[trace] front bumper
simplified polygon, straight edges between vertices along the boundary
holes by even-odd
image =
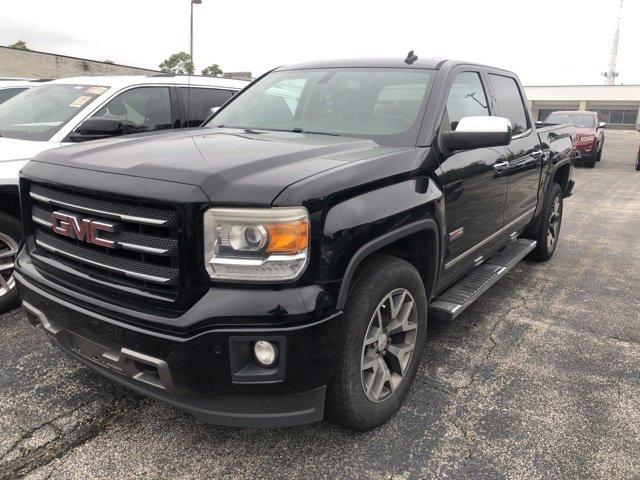
[[[578,143],[573,146],[576,161],[581,161],[590,160],[596,157],[597,153],[597,143],[589,144],[582,144]]]
[[[204,421],[220,424],[238,426],[285,426],[317,421],[323,418],[325,391],[335,363],[336,324],[341,316],[339,312],[318,319],[311,314],[289,322],[280,319],[275,325],[270,318],[253,319],[252,325],[263,321],[264,327],[214,327],[208,322],[198,322],[210,325],[184,334],[167,333],[120,321],[112,312],[90,307],[69,297],[70,293],[41,275],[23,249],[16,263],[16,276],[19,293],[27,316],[32,323],[43,328],[53,344],[99,373],[131,389],[188,411]],[[261,368],[253,358],[251,343],[259,338],[275,342],[279,349],[279,358],[273,367]]]

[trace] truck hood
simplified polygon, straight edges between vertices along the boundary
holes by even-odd
[[[3,162],[19,160],[29,160],[41,152],[60,146],[58,143],[42,141],[34,141],[15,139],[0,137],[0,162]]]
[[[88,142],[45,152],[36,157],[35,161],[116,174],[195,185],[200,187],[213,203],[224,205],[269,205],[278,194],[289,185],[312,175],[367,156],[382,154],[386,149],[370,140],[322,135],[313,135],[285,132],[248,132],[241,129],[201,129]]]

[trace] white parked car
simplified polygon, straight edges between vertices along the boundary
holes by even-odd
[[[27,162],[40,152],[72,143],[123,135],[198,126],[210,116],[212,108],[220,106],[247,85],[249,81],[208,77],[185,77],[159,74],[150,76],[94,76],[69,78],[51,81],[29,89],[0,104],[0,312],[10,309],[17,301],[13,274],[14,260],[22,234],[20,219],[18,187],[18,173]]]

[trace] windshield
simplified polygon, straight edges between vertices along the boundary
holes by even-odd
[[[595,120],[593,115],[585,114],[561,113],[555,113],[548,116],[545,123],[556,124],[570,124],[576,127],[589,128],[595,128]]]
[[[269,74],[236,98],[208,122],[208,126],[264,130],[293,131],[370,138],[384,145],[402,145],[415,144],[421,119],[419,115],[428,92],[433,74],[433,70],[392,68],[387,69],[347,68],[319,69],[280,71]]]
[[[89,105],[110,87],[91,85],[77,85],[51,84],[32,88],[8,100],[0,105],[0,136],[9,138],[39,141],[47,141],[83,108]]]

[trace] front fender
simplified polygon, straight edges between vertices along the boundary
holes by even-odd
[[[405,237],[421,232],[425,234],[424,259],[425,265],[431,265],[428,282],[435,281],[437,266],[440,262],[440,248],[441,238],[439,225],[443,220],[442,193],[434,181],[427,178],[415,178],[379,188],[345,200],[332,206],[327,212],[323,227],[323,238],[320,255],[319,276],[326,280],[342,280],[337,300],[337,309],[343,308],[354,274],[360,264],[373,253]],[[427,285],[429,292],[433,286]]]

